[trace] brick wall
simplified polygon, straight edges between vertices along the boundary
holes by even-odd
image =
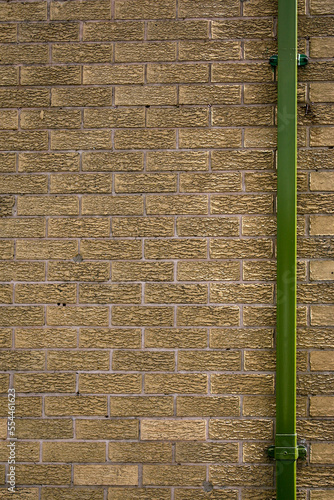
[[[7,389],[14,386],[17,394],[17,454],[16,479],[20,489],[15,498],[30,500],[269,500],[275,498],[273,466],[264,452],[274,437],[275,311],[275,132],[276,82],[267,59],[276,52],[276,2],[269,0],[104,0],[34,1],[0,1],[0,169],[1,173],[0,266],[0,384],[1,390],[0,499],[14,498],[6,492],[5,477],[8,452],[6,437]],[[299,69],[298,334],[298,434],[308,447],[308,460],[298,468],[299,500],[329,500],[334,498],[333,454],[334,446],[333,350],[334,346],[333,261],[334,121],[334,12],[332,0],[299,0],[300,51],[311,57],[308,67]]]

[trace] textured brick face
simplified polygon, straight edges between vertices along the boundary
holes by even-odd
[[[8,497],[5,484],[7,389],[13,386],[17,392],[17,499],[38,500],[266,500],[274,498],[273,465],[264,452],[274,439],[275,403],[276,239],[276,165],[277,81],[267,59],[277,51],[277,0],[0,0],[0,388],[4,397],[0,398],[0,499]],[[333,500],[334,336],[334,153],[334,96],[333,83],[334,17],[333,0],[299,0],[299,51],[311,56],[307,67],[299,68],[298,103],[298,386],[297,409],[299,438],[305,440],[309,448],[308,466],[298,469],[298,500]]]

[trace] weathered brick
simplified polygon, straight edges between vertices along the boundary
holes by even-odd
[[[168,443],[147,443],[143,442],[133,443],[114,443],[109,443],[109,459],[113,462],[154,462],[152,463],[161,462],[171,462],[172,458],[172,446]]]
[[[73,420],[69,418],[61,419],[18,419],[16,423],[16,436],[20,439],[73,439]]]
[[[48,233],[49,237],[59,238],[90,237],[108,237],[110,233],[110,224],[108,220],[100,218],[98,224],[95,218],[88,218],[76,219],[65,218],[61,219],[55,218],[50,220]],[[76,263],[80,265],[80,262]]]
[[[314,326],[331,326],[334,324],[333,317],[333,312],[334,307],[332,306],[324,306],[318,305],[320,306],[311,306],[311,325]]]
[[[0,45],[0,59],[2,64],[10,64],[8,65],[17,64],[35,64],[37,63],[44,64],[48,63],[48,46],[40,44],[28,45],[20,45],[16,44],[8,45],[2,44],[4,45]]]
[[[317,83],[319,82],[315,82],[310,84],[310,98],[312,102],[334,102],[334,94],[332,85],[329,83],[325,82]]]
[[[15,159],[16,155],[13,153],[0,153],[0,171],[1,173],[14,172],[15,170]]]
[[[101,348],[139,348],[141,345],[141,337],[139,329],[127,329],[129,330],[115,328],[111,329],[92,329],[86,328],[80,330],[79,346],[88,348],[92,347]],[[128,286],[126,284],[124,288]]]
[[[122,218],[115,217],[112,221],[112,234],[117,237],[127,237],[131,236],[140,237],[162,237],[167,236],[171,237],[174,236],[174,222],[172,218],[164,217],[152,217],[138,218],[134,217]]]
[[[234,170],[236,169],[241,170],[245,169],[258,170],[263,170],[272,169],[274,165],[273,151],[234,151],[212,151],[212,170]]]
[[[273,244],[271,240],[263,238],[257,239],[247,239],[245,238],[241,240],[217,239],[211,239],[210,244],[210,257],[214,259],[225,258],[268,258],[273,257]]]
[[[64,462],[68,463],[75,462],[85,462],[89,461],[96,462],[104,462],[106,453],[105,443],[91,443],[59,442],[51,442],[43,442],[43,461],[48,462]]]
[[[212,35],[213,39],[236,38],[269,38],[273,36],[273,21],[269,18],[255,18],[253,19],[243,19],[231,20],[233,19],[216,20],[212,21]]]
[[[168,240],[158,239],[145,240],[145,257],[149,259],[183,259],[206,258],[207,254],[207,246],[205,240],[201,239],[170,239]]]
[[[167,262],[160,263],[144,262],[114,262],[112,268],[112,278],[116,281],[171,281],[173,277],[174,264]]]
[[[240,314],[239,307],[235,306],[179,306],[177,310],[177,325],[182,326],[239,326],[239,318]]]
[[[113,354],[112,365],[113,369],[117,371],[126,371],[130,370],[137,371],[173,371],[175,367],[175,356],[173,352],[137,351],[132,351],[118,350]]]
[[[183,486],[201,486],[206,476],[206,466],[192,466],[170,465],[143,465],[143,485],[155,485],[166,486],[170,485]]]
[[[47,259],[60,259],[65,258],[69,259],[74,258],[77,254],[78,245],[76,241],[48,240],[35,240],[33,245],[31,244],[31,240],[18,240],[16,246],[16,257],[19,259],[28,259],[32,260]],[[39,264],[34,264],[38,266]]]
[[[113,47],[109,44],[88,43],[82,44],[78,43],[64,44],[55,44],[52,47],[52,61],[55,63],[79,63],[83,64],[94,63],[111,63],[113,58]]]
[[[208,39],[209,31],[208,21],[204,20],[199,20],[197,21],[148,21],[148,40],[164,40],[187,39],[193,40],[194,39]]]
[[[22,329],[18,328],[15,332],[15,347],[20,348],[41,348],[76,347],[77,343],[77,334],[75,329],[59,329],[55,328],[45,329]],[[24,293],[29,289],[29,285],[16,285],[16,292]]]
[[[332,14],[332,8],[330,0],[320,1],[322,0],[312,0],[311,5],[311,11],[312,15],[317,15]]]
[[[107,370],[109,363],[109,352],[105,351],[83,351],[85,350],[78,351],[64,350],[60,351],[54,350],[56,351],[49,351],[48,356],[47,365],[49,370],[67,371],[86,370]],[[97,309],[95,308],[88,308],[87,312],[86,321],[88,318],[89,309]]]
[[[102,416],[107,413],[107,397],[73,396],[47,396],[45,399],[45,415],[50,416]]]
[[[162,488],[130,488],[128,487],[123,489],[119,488],[110,488],[108,492],[108,500],[170,500],[170,490]]]
[[[238,280],[240,277],[240,264],[236,261],[230,261],[228,262],[224,261],[220,262],[214,261],[204,261],[198,262],[195,266],[195,262],[178,262],[177,275],[179,281],[196,281],[227,280]]]
[[[35,2],[6,3],[2,3],[0,7],[0,18],[7,21],[42,21],[47,19],[47,1],[33,1]]]
[[[27,464],[20,464],[16,466],[16,479],[19,484],[37,484],[39,481],[45,484],[62,485],[71,484],[71,465]]]
[[[23,153],[19,155],[19,172],[46,172],[69,171],[75,171],[79,170],[79,153]],[[33,177],[29,178],[33,180]]]
[[[74,478],[73,480],[74,484],[85,485],[138,485],[138,466],[134,465],[74,465]]]
[[[79,289],[79,299],[81,303],[105,304],[106,303],[141,303],[141,286],[136,284],[132,285],[124,284],[116,285],[102,284],[80,284]]]
[[[63,2],[57,1],[53,1],[51,5],[50,15],[52,20],[77,20],[110,19],[111,15],[110,3],[106,0],[86,0],[82,2],[76,1],[67,1]]]
[[[81,83],[81,75],[78,66],[64,66],[38,67],[33,66],[29,67],[23,67],[21,73],[21,81],[23,85],[77,85]],[[53,110],[44,110],[42,111],[38,111],[30,112],[30,115],[40,116],[41,123],[44,118],[45,120],[44,124],[48,123],[50,125],[43,128],[53,128],[53,122],[47,119],[48,116],[52,116]],[[36,121],[36,126],[24,127],[25,128],[42,128],[44,127],[38,127]],[[55,101],[58,94],[52,94],[52,100]],[[72,115],[67,111],[62,113],[68,117]],[[62,129],[66,126],[66,122],[64,122]],[[80,87],[75,89],[80,92]],[[80,124],[80,120],[75,122]],[[58,115],[60,112],[58,109],[57,111]]]
[[[240,485],[241,486],[273,486],[273,466],[258,465],[226,465],[222,466],[216,465],[212,465],[210,468],[210,479],[213,484],[219,485],[223,480],[225,484],[232,486]]]
[[[17,40],[17,26],[14,24],[2,24],[0,28],[0,42],[3,43],[16,42]]]
[[[115,11],[115,15],[117,19],[137,19],[174,18],[176,17],[175,0],[166,0],[163,2],[155,2],[151,0],[116,0]]]
[[[133,240],[97,240],[90,239],[86,240],[82,240],[80,248],[81,255],[85,258],[93,260],[112,260],[120,258],[125,259],[140,259],[142,255],[141,242]]]
[[[228,348],[248,348],[252,349],[263,348],[273,348],[273,330],[266,328],[261,329],[251,328],[245,329],[212,329],[210,333],[210,347],[213,348],[223,349]]]
[[[205,329],[181,329],[159,328],[147,328],[145,331],[145,347],[152,348],[202,348],[207,346],[207,334]]]
[[[18,307],[12,306],[6,307],[0,307],[0,326],[36,326],[44,324],[44,307],[35,306],[22,306]]]
[[[204,61],[227,60],[239,60],[241,56],[241,51],[240,42],[236,41],[181,41],[179,44],[179,61]]]
[[[83,71],[83,84],[113,85],[136,84],[144,83],[144,65],[124,65],[118,66],[100,65],[98,66],[84,66]]]
[[[241,89],[240,85],[222,85],[217,84],[213,85],[184,85],[180,87],[179,104],[183,105],[190,104],[214,105],[217,104],[241,104]],[[206,134],[215,132],[218,134],[224,132],[219,130],[206,130]],[[238,143],[232,142],[233,146],[238,146]],[[189,131],[190,134],[195,131]],[[227,145],[219,147],[228,147]],[[204,133],[202,129],[201,133]]]
[[[313,417],[332,417],[334,414],[334,401],[332,396],[314,396],[310,398],[310,415]],[[324,434],[324,437],[320,439],[326,438],[326,434]]]
[[[143,215],[144,209],[142,196],[84,196],[82,199],[82,214],[87,215]]]
[[[175,130],[161,129],[157,129],[153,130],[147,129],[136,129],[132,130],[116,130],[115,135],[115,149],[160,149],[167,148],[174,149],[176,142]]]
[[[47,149],[47,133],[38,131],[27,132],[15,131],[4,131],[0,133],[0,149],[13,151],[18,150],[43,150]],[[28,181],[33,182],[33,178],[28,179]]]
[[[79,22],[66,22],[62,23],[58,22],[38,23],[29,23],[25,22],[19,25],[19,33],[18,38],[20,42],[36,42],[34,41],[43,42],[74,42],[79,41]]]
[[[83,41],[113,41],[136,40],[144,40],[144,23],[141,21],[136,21],[124,23],[122,22],[88,22],[84,24],[83,31]]]
[[[154,306],[130,306],[126,307],[116,306],[112,306],[112,324],[118,326],[171,326],[173,322],[174,311],[172,307]]]
[[[174,441],[199,440],[204,440],[205,438],[206,424],[204,420],[155,420],[145,419],[142,423],[142,438],[145,440],[170,440]]]
[[[238,236],[239,232],[239,219],[231,217],[227,218],[207,217],[179,217],[177,221],[177,232],[178,236],[190,236],[199,237],[208,236],[212,237],[217,236]]]
[[[86,326],[108,326],[109,320],[109,311],[108,307],[70,307],[48,306],[47,311],[47,324],[56,326],[60,325],[69,326],[79,325]]]
[[[180,170],[187,171],[208,170],[208,153],[196,151],[188,152],[166,152],[168,151],[160,152],[152,152],[148,152],[148,171],[162,171],[166,170],[171,171]]]
[[[166,374],[145,374],[145,393],[152,394],[167,394],[178,393],[189,394],[198,393],[207,394],[207,375],[203,374]]]
[[[135,108],[129,108],[127,109],[86,109],[84,112],[84,124],[86,128],[124,128],[140,127],[144,126],[145,121],[144,110]]]
[[[196,417],[215,416],[239,416],[240,412],[239,406],[240,404],[238,397],[205,397],[183,396],[179,396],[177,399],[177,415],[182,417],[186,416],[191,417],[198,416]]]
[[[14,130],[18,128],[18,120],[17,111],[13,110],[3,110],[1,111],[0,112],[0,125],[1,129]]]
[[[145,287],[145,302],[150,303],[207,303],[207,286],[204,284],[192,284],[188,285],[178,284],[164,284],[147,284]]]
[[[104,439],[116,440],[123,439],[121,440],[138,439],[138,421],[134,420],[124,420],[88,419],[78,419],[76,423],[76,435],[78,439],[99,440],[106,440]]]
[[[310,219],[310,235],[333,235],[334,233],[334,224],[333,217],[331,216],[326,216],[320,215],[322,216],[311,216]]]
[[[57,374],[41,373],[32,374],[15,374],[14,379],[16,388],[20,392],[25,393],[44,392],[48,393],[73,392],[75,391],[75,375],[58,373]]]
[[[58,216],[67,215],[79,215],[79,202],[77,197],[66,196],[50,196],[46,197],[40,196],[19,196],[17,202],[17,214],[26,216],[27,215],[47,216],[48,215]],[[32,237],[32,234],[24,234],[24,230],[20,237]],[[30,223],[34,221],[34,219],[30,219]]]
[[[125,416],[123,417],[135,416],[142,417],[147,416],[151,417],[155,416],[158,417],[173,416],[173,398],[169,397],[134,397],[117,397],[113,396],[111,399],[111,408],[110,412],[112,416]],[[152,460],[144,460],[149,462]]]
[[[176,87],[172,86],[166,86],[162,87],[158,86],[149,87],[141,86],[128,86],[124,85],[124,86],[116,88],[115,95],[115,104],[124,106],[143,105],[175,105],[177,101]],[[154,137],[152,133],[154,131],[142,130],[137,132],[131,131],[135,140],[136,136],[140,137],[146,135]],[[120,148],[124,150],[128,148]]]
[[[115,48],[115,61],[119,63],[120,62],[165,62],[175,61],[176,57],[176,46],[175,42],[146,42],[142,43],[138,42],[125,42],[121,43],[116,43]]]
[[[36,303],[38,304],[62,302],[63,303],[76,303],[76,285],[68,284],[18,284],[15,288],[15,303],[32,304]]]
[[[179,64],[148,64],[147,71],[147,77],[148,83],[196,83],[209,82],[209,71],[208,64]]]
[[[0,263],[0,277],[1,281],[29,281],[33,280],[40,281],[45,281],[45,264],[40,262],[36,263],[32,262],[12,262],[4,261]]]
[[[247,394],[273,394],[274,390],[274,380],[272,375],[264,375],[256,374],[252,375],[246,374],[233,375],[215,374],[212,377],[212,393],[224,393]]]
[[[171,215],[186,214],[208,214],[208,200],[207,196],[168,195],[166,196],[146,196],[146,209],[148,215],[159,214]],[[159,190],[163,192],[163,188]]]
[[[123,394],[135,394],[141,392],[141,376],[138,374],[116,374],[101,373],[97,374],[79,374],[79,390],[83,393],[100,393]]]
[[[257,125],[268,126],[273,125],[273,109],[269,106],[221,106],[213,109],[212,118],[212,124],[215,126],[248,126]]]
[[[176,107],[178,108],[153,108],[148,110],[148,127],[169,127],[173,128],[178,127],[204,127],[208,125],[208,110],[204,108]]]

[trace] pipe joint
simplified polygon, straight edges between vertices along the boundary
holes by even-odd
[[[276,434],[276,445],[268,448],[268,453],[269,457],[274,458],[281,461],[295,461],[299,458],[306,459],[306,448],[301,445],[297,445],[297,434]]]

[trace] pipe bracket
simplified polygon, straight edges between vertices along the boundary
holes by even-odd
[[[276,445],[270,446],[267,450],[268,456],[277,460],[281,460],[294,461],[298,459],[305,459],[307,454],[307,450],[305,446],[301,445],[297,445],[297,438],[296,434],[277,434],[276,437]]]
[[[303,54],[298,54],[297,57],[297,64],[299,67],[307,65],[308,61],[308,59],[307,55]],[[274,55],[270,57],[269,61],[270,65],[274,68],[278,66],[278,55]]]

